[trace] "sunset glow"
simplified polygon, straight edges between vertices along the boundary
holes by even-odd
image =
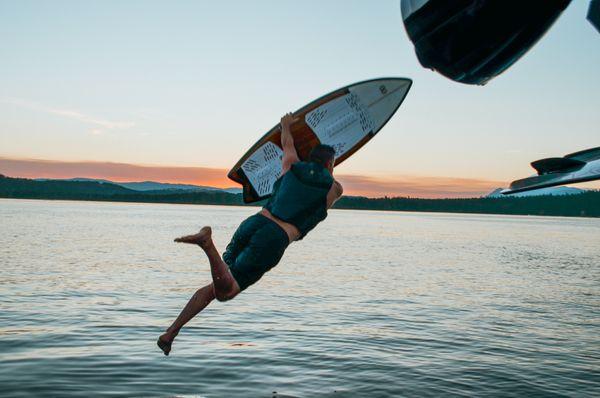
[[[146,181],[150,180],[160,182],[190,184],[223,188],[236,187],[238,185],[225,177],[229,170],[203,167],[172,167],[104,162],[67,162],[29,159],[16,159],[0,158],[0,173],[10,177],[64,179],[80,177],[98,179],[103,179],[119,182]],[[476,197],[484,195],[506,183],[495,181],[490,181],[471,179],[413,176],[392,176],[386,178],[362,175],[335,174],[344,186],[345,194],[372,197],[395,196],[430,198],[445,198]]]

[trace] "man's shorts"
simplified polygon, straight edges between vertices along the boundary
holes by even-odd
[[[234,234],[223,255],[223,259],[229,266],[231,272],[242,291],[259,280],[262,276],[279,262],[285,250],[289,244],[289,239],[286,232],[272,220],[260,214],[255,214],[242,222]]]

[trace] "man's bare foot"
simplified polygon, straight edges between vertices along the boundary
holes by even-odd
[[[210,244],[211,240],[212,232],[211,227],[205,225],[197,234],[184,236],[176,239],[174,241],[179,243],[183,243],[196,244],[204,248]]]
[[[157,344],[159,348],[163,351],[164,355],[168,356],[171,350],[171,347],[176,335],[170,332],[166,332],[160,336],[157,341]]]

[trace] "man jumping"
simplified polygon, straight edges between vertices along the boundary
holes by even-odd
[[[302,239],[306,234],[327,217],[327,210],[341,197],[343,192],[341,184],[333,178],[334,149],[326,145],[318,145],[311,151],[308,162],[300,162],[289,127],[294,119],[288,112],[281,120],[281,144],[283,149],[282,170],[281,175],[274,185],[272,195],[263,209],[241,223],[221,258],[211,237],[211,227],[205,226],[196,234],[175,239],[176,242],[196,244],[203,249],[209,260],[213,282],[196,291],[174,322],[159,338],[157,343],[165,355],[169,355],[173,341],[182,327],[214,300],[223,301],[230,300],[257,281],[280,261],[286,248],[291,242]]]

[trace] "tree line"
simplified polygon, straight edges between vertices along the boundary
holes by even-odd
[[[555,196],[508,197],[492,198],[485,197],[462,199],[426,199],[403,197],[394,197],[372,198],[349,196],[342,197],[333,208],[346,209],[396,211],[471,213],[531,215],[600,217],[600,192],[591,190],[580,194]],[[42,181],[18,178],[11,178],[0,175],[0,197],[6,198],[79,200],[160,203],[227,205],[249,206],[244,204],[241,194],[222,191],[186,191],[176,190],[136,191],[115,184],[90,181],[68,181],[52,180]],[[250,206],[260,206],[265,202],[257,202]]]

